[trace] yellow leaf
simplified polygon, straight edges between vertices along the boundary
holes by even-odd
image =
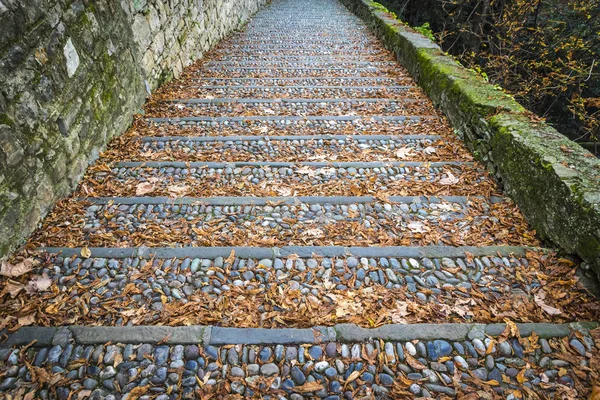
[[[80,253],[82,257],[86,259],[90,257],[91,255],[91,250],[87,247],[83,247]]]

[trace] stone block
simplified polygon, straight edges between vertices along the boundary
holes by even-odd
[[[80,63],[79,56],[72,42],[71,38],[69,38],[66,43],[63,49],[64,56],[66,61],[66,67],[68,76],[71,77],[74,75],[78,68]]]

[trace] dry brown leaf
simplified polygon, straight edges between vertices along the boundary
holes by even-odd
[[[350,374],[346,380],[345,384],[348,384],[354,381],[355,380],[360,376],[361,372],[362,371],[357,371],[355,370]]]
[[[312,392],[317,391],[323,388],[323,384],[322,384],[318,382],[309,382],[303,385],[294,387],[293,389],[294,391],[299,393]]]
[[[408,321],[404,318],[410,314],[408,310],[408,303],[406,302],[402,302],[398,301],[397,303],[396,301],[396,308],[392,311],[391,312],[391,318],[393,323],[405,323]]]
[[[413,369],[420,370],[426,369],[426,367],[422,364],[419,361],[409,354],[405,354],[405,357],[407,362]]]
[[[554,315],[558,315],[562,314],[562,311],[545,303],[546,294],[544,290],[540,289],[534,296],[535,303],[540,307],[543,311],[552,316]]]
[[[426,233],[431,230],[421,222],[415,221],[411,222],[406,226],[414,233]]]
[[[25,288],[25,285],[21,283],[8,279],[6,283],[6,285],[2,293],[3,296],[6,293],[10,294],[13,298],[17,296],[20,292],[22,290]]]
[[[8,277],[18,277],[23,275],[31,271],[37,262],[33,258],[28,258],[16,264],[11,264],[7,261],[2,261],[0,268],[0,275]]]
[[[318,228],[310,228],[312,229],[308,229],[303,232],[306,236],[317,237],[323,237],[324,235],[324,231]]]
[[[459,182],[459,178],[456,177],[450,172],[445,173],[448,175],[446,178],[443,178],[438,181],[439,184],[444,185],[451,185],[455,184]]]
[[[132,389],[128,394],[127,398],[130,400],[136,400],[140,397],[142,396],[148,391],[149,387],[148,385],[144,386],[138,386]]]
[[[183,184],[179,185],[171,185],[167,187],[167,189],[171,197],[175,197],[182,196],[186,195],[190,190],[190,186]]]
[[[291,189],[287,187],[277,187],[276,186],[275,191],[281,196],[287,197],[292,196],[292,189]]]
[[[77,400],[82,400],[90,397],[92,393],[92,391],[90,390],[81,390],[81,391],[77,393]]]
[[[590,395],[589,400],[600,400],[600,384],[594,384],[593,388],[592,386],[592,391]]]
[[[90,258],[91,254],[91,250],[87,247],[83,247],[80,253],[82,257],[86,259]]]
[[[435,148],[431,146],[427,146],[423,151],[425,154],[430,155],[436,153],[436,149]]]
[[[156,188],[153,182],[143,182],[139,183],[136,187],[136,193],[135,191],[136,196],[143,196],[154,191]]]
[[[24,316],[18,318],[18,325],[22,326],[26,326],[34,324],[36,319],[35,317],[35,313],[34,313],[32,314],[31,314]]]
[[[413,150],[410,148],[406,147],[402,147],[398,149],[397,149],[395,153],[395,156],[400,159],[405,159],[413,155],[414,155]]]
[[[26,290],[30,294],[38,292],[42,292],[47,290],[51,287],[52,283],[52,279],[45,274],[41,276],[35,275],[28,283]]]

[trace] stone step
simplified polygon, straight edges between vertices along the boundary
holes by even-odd
[[[53,228],[41,231],[32,241],[54,247],[69,246],[107,246],[116,247],[139,246],[211,246],[215,245],[244,246],[250,243],[257,246],[281,245],[346,245],[353,246],[376,245],[490,245],[495,243],[505,245],[537,245],[532,232],[528,232],[522,216],[514,211],[514,204],[510,201],[491,201],[485,198],[470,198],[462,202],[451,202],[440,199],[429,200],[424,198],[410,202],[356,201],[351,197],[332,202],[327,198],[319,198],[309,203],[295,198],[265,205],[243,204],[225,205],[223,200],[215,205],[202,203],[200,199],[186,200],[181,204],[173,198],[161,203],[148,204],[144,199],[123,199],[115,197],[107,200],[103,204],[74,201],[68,205],[68,215],[62,215],[60,209],[54,211],[58,220],[48,223]]]
[[[367,48],[358,50],[349,48],[344,50],[336,49],[329,49],[323,48],[319,49],[295,48],[297,49],[280,47],[262,48],[257,48],[242,47],[234,49],[226,48],[222,49],[218,48],[211,53],[216,57],[221,57],[233,55],[243,55],[248,54],[254,56],[267,56],[277,54],[280,56],[288,55],[297,56],[319,56],[343,54],[347,56],[361,57],[376,56],[388,56],[389,54],[386,50],[380,49]]]
[[[233,53],[229,55],[220,57],[218,59],[224,61],[237,62],[241,61],[250,62],[254,61],[263,62],[289,62],[302,63],[306,62],[310,63],[319,62],[376,62],[393,61],[392,55],[385,57],[380,55],[376,56],[370,55],[361,55],[361,56],[341,54],[320,55],[306,56],[299,56],[291,54],[285,54],[256,55],[245,53]],[[400,66],[396,65],[397,70],[403,68]]]
[[[432,132],[449,138],[454,136],[453,131],[441,120],[437,117],[431,116],[400,116],[382,117],[374,116],[370,117],[350,116],[309,116],[305,117],[297,116],[276,117],[266,116],[252,116],[248,117],[193,117],[171,118],[146,118],[139,123],[142,129],[135,133],[156,136],[185,136],[204,137],[230,135],[244,136],[252,134],[266,136],[333,134],[354,135],[387,134],[397,135],[428,134]]]
[[[222,162],[257,161],[374,161],[471,161],[472,157],[465,149],[461,148],[460,142],[439,136],[408,136],[396,137],[389,135],[357,135],[353,136],[341,135],[313,135],[309,136],[265,136],[187,138],[181,137],[145,137],[138,141],[133,141],[127,146],[121,146],[118,150],[121,161],[209,161],[218,160]]]
[[[230,36],[233,41],[236,38],[245,39],[254,38],[263,36],[272,39],[277,39],[284,40],[295,37],[308,40],[315,39],[333,39],[349,41],[362,40],[366,37],[373,37],[372,33],[368,31],[361,31],[359,32],[348,30],[344,32],[334,32],[317,28],[313,30],[293,31],[286,32],[275,28],[271,29],[267,28],[249,27],[249,29],[245,31],[235,33]]]
[[[407,98],[422,98],[421,90],[412,86],[341,86],[300,86],[294,85],[284,86],[262,85],[191,85],[187,86],[180,85],[169,89],[169,95],[175,98],[213,98],[217,97],[242,98],[311,98],[315,99],[336,98]]]
[[[466,162],[398,162],[394,163],[370,162],[301,162],[297,163],[275,162],[246,162],[226,163],[204,162],[125,162],[110,166],[100,165],[92,169],[85,180],[84,188],[97,196],[133,196],[142,182],[152,182],[153,195],[170,195],[169,188],[178,186],[189,196],[203,197],[224,196],[246,196],[250,194],[257,196],[322,195],[371,195],[377,193],[384,195],[478,195],[489,196],[498,192],[497,187],[482,168]]]
[[[266,45],[274,46],[281,45],[303,47],[306,45],[318,45],[323,47],[334,46],[340,46],[347,45],[350,41],[344,37],[339,38],[336,36],[322,37],[313,37],[295,34],[291,34],[286,37],[274,38],[269,35],[248,31],[246,35],[234,37],[219,44],[224,47],[233,46]],[[378,46],[378,41],[374,37],[368,38],[363,37],[359,39],[358,37],[351,40],[352,46]]]
[[[300,47],[304,50],[336,52],[344,52],[345,50],[360,51],[371,51],[374,46],[374,43],[337,43],[339,44],[331,43],[330,44],[324,43],[303,43],[299,44],[289,43],[264,43],[257,41],[254,43],[239,43],[237,42],[224,44],[221,48],[233,51],[244,51],[267,50],[271,52],[276,52],[280,50],[294,50]]]
[[[511,330],[502,324],[481,325],[455,324],[388,325],[374,330],[361,329],[351,325],[340,325],[337,330],[325,330],[321,328],[288,330],[247,329],[195,326],[177,328],[157,327],[67,327],[56,333],[39,328],[24,328],[22,337],[46,336],[49,340],[32,348],[25,345],[0,350],[0,360],[5,377],[0,382],[3,391],[12,398],[27,397],[26,392],[36,393],[43,398],[73,398],[84,391],[92,399],[149,396],[158,400],[169,400],[175,396],[185,398],[225,398],[236,396],[271,398],[278,395],[293,400],[309,398],[326,398],[330,400],[365,398],[453,397],[464,394],[509,398],[525,384],[530,396],[550,398],[560,391],[567,391],[577,398],[585,398],[591,390],[593,354],[599,345],[597,339],[589,333],[597,323],[568,324],[519,324],[514,327],[521,335],[502,336],[502,332]],[[58,378],[53,388],[36,388],[31,370]]]
[[[276,54],[263,55],[241,54],[232,54],[228,56],[221,57],[217,60],[228,61],[280,61],[291,62],[295,61],[300,62],[332,62],[336,61],[357,62],[388,62],[393,60],[392,56],[387,57],[363,55],[359,56],[348,55],[343,53],[339,54],[305,56],[301,56],[290,54]],[[397,69],[402,67],[396,64]]]
[[[219,60],[206,62],[201,66],[211,68],[215,67],[222,68],[234,67],[239,68],[295,68],[325,68],[329,70],[333,69],[334,71],[342,68],[346,69],[367,68],[388,68],[397,66],[396,62],[382,61],[328,60],[305,60],[301,61],[297,60],[290,61],[286,60],[263,60],[252,59],[248,60]]]
[[[214,78],[209,77],[203,78],[192,78],[193,82],[203,86],[228,85],[238,86],[240,85],[257,86],[312,86],[350,86],[359,88],[366,86],[384,86],[389,87],[398,85],[398,79],[404,78],[378,77],[345,77],[323,76],[317,77],[284,77],[274,78],[270,77],[258,78],[249,78],[245,77],[239,78]],[[412,85],[402,85],[405,86],[414,86]]]
[[[460,257],[357,257],[351,256],[319,257],[314,254],[299,258],[297,254],[287,257],[252,258],[236,257],[229,266],[224,260],[230,255],[207,258],[210,253],[200,248],[181,248],[179,253],[195,254],[187,257],[168,250],[161,256],[171,253],[171,258],[107,257],[92,257],[85,259],[73,251],[54,256],[61,248],[48,248],[52,263],[41,271],[50,277],[62,292],[71,292],[75,286],[87,286],[102,281],[107,281],[93,295],[106,298],[122,296],[123,290],[132,282],[138,290],[129,293],[140,294],[133,297],[134,307],[161,308],[151,303],[161,301],[160,294],[166,295],[168,303],[198,301],[197,296],[213,299],[223,295],[255,291],[266,293],[279,287],[323,298],[326,294],[325,290],[356,290],[370,288],[380,291],[385,289],[402,291],[406,301],[430,303],[438,303],[443,300],[456,301],[480,294],[491,301],[519,289],[524,293],[540,287],[540,281],[536,280],[526,284],[513,278],[515,272],[529,265],[526,256],[518,257],[508,251],[534,252],[533,249],[511,247],[507,249],[496,247],[508,256],[490,255],[466,259],[464,255]],[[89,311],[95,315],[100,311],[98,299],[93,299]],[[78,276],[77,280],[64,278],[74,274]],[[154,254],[154,248],[148,248],[148,254]],[[107,323],[122,325],[117,320]],[[146,276],[140,274],[144,269],[148,271]],[[93,249],[94,253],[99,253],[101,249]],[[154,287],[146,283],[157,283]]]
[[[49,277],[57,290],[41,298],[21,297],[23,313],[35,310],[46,323],[57,323],[68,314],[70,320],[87,325],[164,324],[169,325],[218,323],[226,326],[249,327],[300,327],[355,322],[365,326],[373,326],[369,319],[376,315],[378,325],[394,322],[481,322],[502,321],[502,316],[490,313],[489,304],[505,304],[503,309],[527,310],[529,321],[551,321],[554,317],[545,313],[532,294],[547,285],[564,286],[565,280],[549,271],[561,262],[556,256],[541,249],[502,246],[454,248],[443,247],[395,248],[345,248],[289,247],[279,249],[261,248],[92,248],[87,259],[81,256],[83,248],[48,248],[40,257],[46,261],[33,272]],[[583,289],[575,285],[569,289],[571,298],[567,302],[548,297],[547,304],[567,312],[576,311],[581,319],[594,318],[593,306],[599,304]],[[86,300],[86,308],[72,307],[81,301],[82,295]],[[305,312],[311,302],[314,308],[312,312]],[[397,309],[398,304],[406,308],[403,312]],[[229,307],[217,307],[224,301]]]
[[[244,77],[248,78],[275,77],[304,76],[310,77],[328,75],[332,74],[338,77],[375,77],[384,76],[394,77],[399,74],[397,70],[393,68],[329,68],[307,67],[289,67],[271,68],[267,67],[263,68],[259,67],[209,67],[200,69],[195,72],[195,77],[210,77],[215,78],[222,77],[239,78]]]
[[[401,116],[424,115],[435,115],[436,111],[429,100],[405,98],[349,99],[288,99],[284,98],[272,99],[249,99],[243,98],[235,99],[219,98],[217,99],[195,99],[159,101],[153,103],[151,108],[146,115],[150,117],[160,117],[164,118],[175,117],[211,116],[215,117],[236,116],[313,116],[323,115],[334,116],[356,115],[367,116]]]

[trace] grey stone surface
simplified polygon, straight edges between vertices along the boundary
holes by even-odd
[[[200,344],[217,346],[236,344],[252,345],[269,344],[318,344],[324,341],[361,342],[376,339],[394,341],[431,340],[437,348],[445,350],[447,346],[440,341],[460,341],[468,339],[479,345],[484,354],[486,347],[478,336],[468,337],[475,324],[412,324],[408,325],[392,324],[373,329],[363,328],[353,324],[339,324],[331,328],[318,327],[310,329],[300,329],[226,328],[210,326],[167,327],[163,326],[137,326],[115,327],[89,326],[91,327],[75,326],[63,327],[59,335],[59,328],[33,327],[23,327],[16,332],[8,335],[6,340],[0,344],[0,348],[25,345],[37,340],[33,347],[56,345],[64,347],[73,340],[78,345],[102,344],[108,342],[130,344],[149,343],[163,343],[171,345],[195,345]],[[542,340],[550,338],[569,336],[573,330],[569,324],[533,323],[517,324],[522,337],[530,336],[534,331]],[[502,334],[506,324],[477,324],[478,331],[493,337]],[[598,322],[578,323],[578,329],[592,330],[600,326]],[[317,358],[324,353],[321,347],[309,348],[309,353]],[[412,343],[406,342],[407,352],[413,356],[418,353]],[[503,356],[510,355],[510,347],[506,348],[500,347]],[[327,347],[333,354],[336,347],[332,344]]]
[[[53,327],[22,327],[17,332],[10,334],[6,332],[1,332],[8,336],[6,340],[0,343],[0,347],[8,347],[26,345],[36,340],[35,346],[49,346],[53,344],[54,337],[58,329]]]
[[[287,246],[283,247],[264,248],[256,247],[198,247],[176,248],[157,247],[151,248],[90,248],[91,257],[110,258],[125,258],[134,257],[167,259],[176,257],[181,258],[187,257],[196,258],[214,259],[220,257],[228,257],[232,249],[239,258],[265,258],[284,257],[294,254],[300,257],[310,257],[314,254],[331,257],[342,256],[350,254],[359,257],[410,257],[414,258],[429,257],[464,257],[466,251],[476,256],[484,256],[497,253],[504,255],[524,256],[527,251],[534,248],[514,246],[484,246],[480,247],[424,246],[418,248],[409,246],[367,247],[319,246]],[[40,249],[50,253],[59,253],[65,257],[81,254],[81,248],[61,248],[47,247]]]
[[[91,344],[104,343],[108,341],[112,341],[116,343],[154,343],[163,342],[171,344],[195,344],[202,343],[205,330],[204,326],[173,327],[151,326],[115,327],[82,327],[74,326],[69,328],[73,333],[75,339],[78,344]]]
[[[416,339],[427,340],[442,339],[455,341],[464,340],[467,336],[471,328],[472,324],[417,324],[403,325],[399,324],[385,325],[379,328],[371,329],[362,328],[352,324],[339,324],[334,327],[337,333],[337,337],[338,341],[355,342],[368,340],[371,338],[379,338],[386,340],[402,341]]]
[[[3,53],[0,69],[0,86],[3,92],[0,102],[0,224],[0,256],[6,254],[28,235],[55,202],[75,188],[89,162],[95,160],[108,141],[126,130],[145,99],[147,89],[152,90],[165,81],[180,75],[182,70],[204,54],[220,40],[243,23],[267,1],[263,0],[228,0],[212,1],[184,0],[175,2],[149,1],[125,0],[118,2],[102,0],[96,2],[55,3],[24,3],[18,7],[0,7],[3,28],[0,43]]]
[[[274,343],[283,344],[293,344],[316,343],[315,332],[319,330],[307,329],[295,329],[291,328],[277,329],[249,328],[231,328],[213,327],[210,339],[210,344],[215,345],[222,345],[243,343],[244,344],[270,344]],[[324,335],[321,331],[319,334]]]

